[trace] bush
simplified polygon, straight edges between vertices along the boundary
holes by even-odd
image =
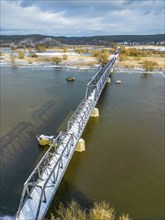
[[[146,71],[151,71],[158,67],[158,63],[150,60],[145,60],[143,63],[143,67],[145,70]]]
[[[97,202],[94,203],[94,207],[89,210],[90,211],[85,210],[82,210],[79,204],[75,201],[71,201],[71,203],[67,206],[69,207],[64,207],[64,206],[61,202],[59,206],[59,207],[56,211],[56,215],[55,217],[52,213],[51,218],[51,220],[93,220],[131,220],[128,215],[122,214],[121,216],[117,217],[116,216],[114,208],[110,207],[110,204],[104,201],[99,203]]]
[[[18,57],[19,59],[23,59],[25,56],[25,52],[22,50],[18,50]]]
[[[68,59],[68,56],[67,55],[63,55],[63,59],[66,60]]]
[[[57,65],[62,62],[62,58],[58,57],[52,57],[51,60],[51,62],[58,64]]]
[[[58,216],[60,220],[66,219],[67,220],[86,220],[86,215],[85,211],[81,210],[81,209],[77,202],[73,201],[72,201],[69,206],[70,207],[66,208],[62,205],[64,204],[60,204],[59,209],[57,211]]]
[[[127,56],[124,54],[120,54],[119,57],[120,61],[123,61],[127,59]]]
[[[100,53],[100,51],[98,50],[93,50],[92,53],[93,58],[94,57],[98,57]]]
[[[38,56],[38,55],[32,52],[30,55],[30,57],[35,58],[39,57]]]
[[[101,51],[100,52],[97,58],[97,60],[98,60],[100,64],[102,64],[103,67],[109,60],[109,52],[107,50],[103,50]]]
[[[98,202],[94,203],[94,207],[90,210],[89,215],[89,220],[114,220],[115,218],[114,208],[111,208],[109,204],[109,203],[104,202],[98,203],[96,203]]]
[[[68,48],[66,47],[65,48],[64,46],[63,51],[65,54],[68,50]]]
[[[35,48],[38,52],[44,52],[46,50],[46,46],[41,44],[37,44]]]

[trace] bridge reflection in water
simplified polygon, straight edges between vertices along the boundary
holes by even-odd
[[[100,69],[90,81],[87,85],[86,93],[85,97],[80,104],[69,120],[67,130],[66,132],[60,132],[50,147],[36,167],[24,184],[20,204],[16,216],[16,220],[31,219],[43,219],[55,194],[62,179],[76,148],[78,142],[84,130],[90,116],[96,105],[104,87],[106,83],[110,76],[110,72],[114,64],[119,53],[120,49],[118,49],[110,61],[104,67]]]

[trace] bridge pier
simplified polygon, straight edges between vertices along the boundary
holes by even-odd
[[[90,116],[93,117],[99,117],[99,109],[98,108],[94,108]]]
[[[107,83],[110,83],[111,82],[111,78],[110,77],[107,79]]]
[[[85,143],[84,139],[80,138],[77,144],[75,151],[77,152],[81,152],[85,151]]]

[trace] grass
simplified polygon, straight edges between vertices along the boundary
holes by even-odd
[[[165,58],[163,57],[155,56],[141,57],[137,59],[136,57],[131,57],[129,56],[126,58],[127,59],[119,62],[119,66],[129,68],[142,68],[143,66],[143,62],[146,60],[151,60],[158,63],[158,68],[165,69]]]

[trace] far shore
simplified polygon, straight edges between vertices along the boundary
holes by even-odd
[[[45,52],[36,52],[34,53],[38,56],[36,57],[30,57],[26,54],[28,54],[28,50],[26,49],[25,51],[26,55],[21,59],[18,58],[17,51],[13,52],[17,55],[14,56],[13,62],[11,59],[11,54],[8,52],[7,54],[5,51],[1,50],[0,62],[0,66],[25,67],[45,67],[60,68],[64,68],[82,70],[87,70],[99,68],[101,65],[98,61],[96,57],[93,57],[91,53],[85,54],[80,54],[74,51],[68,49],[66,53],[61,49],[55,48],[53,53],[52,50],[54,49],[50,49]],[[154,56],[149,56],[147,57],[140,57],[142,58],[138,59],[135,57],[129,57],[128,56],[126,60],[118,60],[117,64],[115,66],[115,70],[119,72],[141,72],[141,73],[145,72],[143,65],[144,60],[152,60],[158,63],[158,68],[157,68],[152,71],[147,71],[147,73],[155,73],[164,74],[165,72],[165,59],[164,57]],[[58,64],[50,61],[52,57],[59,57],[63,60]],[[113,49],[111,48],[105,48],[111,50]],[[109,55],[109,59],[111,58]],[[63,58],[66,57],[65,59]]]

